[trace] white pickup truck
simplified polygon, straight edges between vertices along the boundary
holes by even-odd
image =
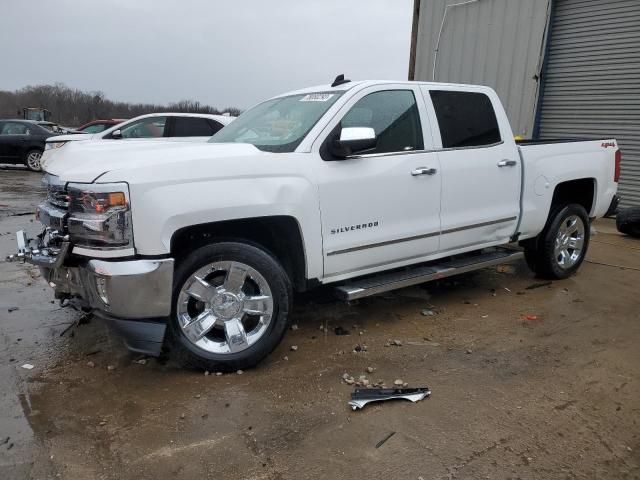
[[[46,171],[47,200],[38,207],[39,220],[47,227],[32,241],[19,231],[17,256],[38,265],[58,298],[79,302],[123,333],[131,350],[157,355],[163,345],[184,364],[208,370],[234,370],[255,365],[276,347],[287,331],[293,293],[331,283],[340,299],[350,300],[524,257],[539,276],[561,279],[573,274],[583,261],[589,244],[590,222],[615,208],[621,154],[614,139],[515,143],[504,109],[495,92],[488,87],[431,83],[379,81],[351,82],[338,77],[333,84],[287,93],[253,107],[203,144],[115,143],[95,142],[71,148]]]

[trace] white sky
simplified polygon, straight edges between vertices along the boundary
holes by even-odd
[[[407,79],[413,0],[25,0],[0,0],[0,90],[13,90],[28,85],[62,82],[71,87],[87,90],[101,90],[112,100],[166,103],[186,99],[197,100],[216,107],[235,106],[244,108],[273,95],[293,89],[330,82],[339,72],[351,79]]]

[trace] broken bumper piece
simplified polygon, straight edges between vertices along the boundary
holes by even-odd
[[[122,335],[129,349],[151,355],[159,355],[166,327],[166,317],[171,313],[171,302],[174,260],[170,258],[136,259],[89,259],[71,255],[71,248],[68,237],[63,237],[56,232],[47,229],[35,239],[28,239],[24,231],[17,232],[18,253],[8,257],[7,261],[22,261],[38,266],[43,278],[54,290],[56,299],[72,301],[80,307],[94,313]],[[31,246],[35,241],[37,246]]]
[[[415,403],[431,395],[431,392],[428,387],[421,387],[419,388],[396,388],[392,389],[356,388],[349,403],[353,410],[361,409],[367,404],[373,402],[390,400],[395,399],[404,399],[409,400]]]

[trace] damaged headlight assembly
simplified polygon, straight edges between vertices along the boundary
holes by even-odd
[[[45,150],[57,149],[62,147],[63,146],[67,143],[69,143],[66,141],[60,141],[56,142],[46,142],[45,145]]]
[[[128,184],[124,183],[98,184],[80,184],[68,183],[69,206],[68,231],[72,243],[77,247],[99,250],[112,250],[133,249],[133,235]]]

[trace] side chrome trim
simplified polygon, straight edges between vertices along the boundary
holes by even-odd
[[[428,253],[422,253],[420,254],[384,262],[366,265],[361,267],[351,269],[333,273],[324,276],[325,279],[362,271],[363,270],[385,266],[395,264],[406,261],[418,259],[428,257],[436,252],[430,254]]]
[[[340,250],[331,251],[326,254],[326,257],[373,248],[406,242],[442,235],[453,233],[470,229],[480,228],[486,226],[512,221],[517,219],[517,216],[516,216],[506,218],[485,222],[444,230],[439,232],[435,232],[398,239],[380,242],[358,246]],[[403,260],[394,260],[392,263]]]
[[[490,148],[504,144],[504,141],[500,141],[492,144],[478,146],[458,147],[439,148],[435,149],[412,150],[380,153],[347,156],[347,159],[359,159],[391,156],[412,155],[417,154],[434,153],[454,151],[461,150],[465,150],[485,148]]]
[[[331,251],[326,254],[327,256],[331,256],[340,254],[349,253],[356,251],[373,248],[390,245],[398,243],[413,241],[415,240],[432,237],[440,235],[440,232],[433,232],[431,233],[423,234],[405,238],[386,241],[363,245],[340,250]]]
[[[519,217],[514,216],[506,218],[490,221],[484,222],[476,224],[448,229],[442,231],[442,235],[453,233],[470,229],[478,228],[495,224],[503,223],[515,220]]]

